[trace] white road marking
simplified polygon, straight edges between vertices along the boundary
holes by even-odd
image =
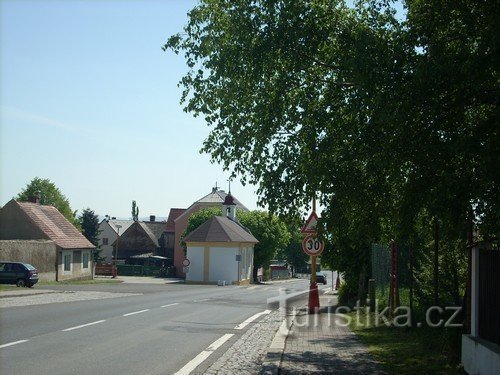
[[[235,334],[225,334],[220,338],[207,347],[206,349],[199,354],[194,359],[189,362],[182,368],[173,375],[187,375],[189,374],[204,361],[216,350],[232,337]]]
[[[129,313],[122,315],[125,317],[138,314],[143,313],[149,311],[149,309],[144,309],[146,310],[142,310],[134,312]]]
[[[1,345],[0,344],[0,349],[3,348],[19,344],[30,341],[28,340],[21,340],[17,341]]]
[[[260,316],[269,314],[272,311],[270,310],[265,310],[265,311],[258,313],[245,320],[245,321],[236,326],[234,329],[239,330],[240,330],[247,326],[247,325],[255,320],[260,317]]]
[[[195,300],[192,302],[203,302],[211,300],[208,298],[206,299]]]
[[[161,308],[163,308],[171,306],[177,305],[180,303],[173,303],[169,304],[161,306]]]
[[[64,332],[66,332],[82,328],[94,325],[105,322],[105,320],[100,320],[98,321],[97,321],[81,325],[65,329],[61,330]]]

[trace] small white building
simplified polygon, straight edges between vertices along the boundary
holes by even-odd
[[[224,203],[224,210],[228,217],[215,216],[208,220],[199,227],[186,236],[185,241],[187,248],[186,258],[189,264],[186,274],[186,283],[213,284],[224,282],[228,284],[249,284],[252,278],[254,247],[258,240],[245,228],[235,220],[235,206],[229,193]]]
[[[113,259],[113,251],[114,249],[112,245],[116,240],[120,236],[135,222],[132,220],[125,220],[107,219],[103,219],[99,225],[98,247],[101,251],[100,253],[101,257],[105,258],[104,262],[111,262]]]

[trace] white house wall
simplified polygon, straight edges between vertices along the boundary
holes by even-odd
[[[117,234],[106,221],[100,222],[99,229],[100,232],[98,236],[99,240],[98,244],[101,251],[100,255],[106,258],[104,262],[111,262],[113,259],[113,246],[110,245],[117,239]],[[108,239],[108,245],[103,245],[103,241],[104,237]]]
[[[224,280],[230,283],[238,281],[238,263],[235,256],[239,253],[238,248],[232,247],[210,247],[209,276],[211,282],[217,282],[220,280]]]
[[[204,247],[188,247],[186,257],[190,261],[189,270],[186,274],[186,281],[191,281],[200,282],[204,281]]]

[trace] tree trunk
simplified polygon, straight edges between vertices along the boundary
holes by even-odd
[[[436,216],[434,219],[434,305],[437,306],[439,305],[439,222]]]

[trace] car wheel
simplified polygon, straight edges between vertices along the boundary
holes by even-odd
[[[26,286],[26,283],[24,279],[18,279],[16,283],[17,287],[22,287]]]

